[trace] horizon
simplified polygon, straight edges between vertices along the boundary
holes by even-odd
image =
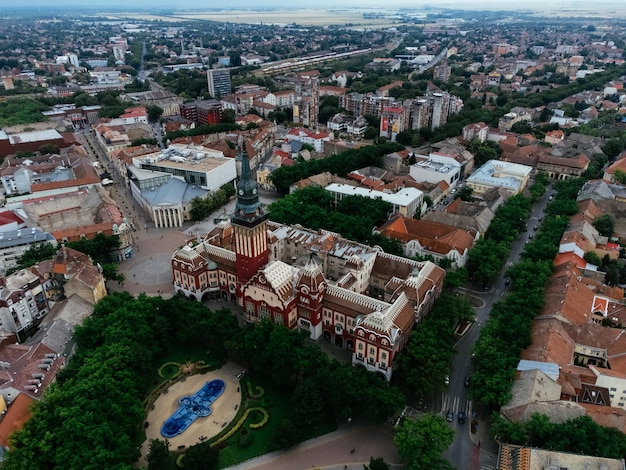
[[[507,5],[503,9],[501,0],[482,0],[478,1],[462,0],[445,0],[439,1],[429,0],[418,3],[408,0],[393,0],[383,5],[377,0],[346,0],[340,6],[329,0],[322,0],[317,2],[314,7],[308,6],[296,6],[283,0],[271,0],[261,5],[250,0],[232,0],[229,6],[225,7],[217,2],[199,2],[195,0],[183,0],[174,5],[165,0],[135,0],[130,8],[127,2],[120,0],[98,0],[87,3],[83,0],[23,0],[17,5],[0,5],[0,10],[15,10],[36,8],[49,10],[54,9],[80,9],[89,10],[100,9],[104,10],[119,9],[130,11],[139,9],[146,10],[220,10],[224,11],[240,9],[262,10],[269,9],[276,9],[295,10],[329,8],[336,9],[392,9],[399,8],[415,10],[424,9],[449,9],[503,11],[527,11],[535,8],[555,10],[559,9],[570,11],[579,9],[592,10],[601,7],[623,6],[622,0],[604,0],[591,5],[585,0],[555,0],[548,6],[545,2],[538,0],[530,0],[521,3]]]

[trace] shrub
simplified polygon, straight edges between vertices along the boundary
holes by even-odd
[[[242,432],[239,438],[238,442],[238,446],[241,448],[245,448],[249,446],[252,442],[252,435],[248,433],[245,434]]]

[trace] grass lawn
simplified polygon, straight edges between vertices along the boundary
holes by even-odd
[[[167,355],[160,358],[158,362],[159,366],[168,362],[175,362],[181,364],[188,362],[196,362],[202,360],[208,365],[213,365],[216,369],[219,365],[220,361],[204,348],[196,346],[197,347],[178,347],[174,349]],[[160,377],[158,373],[158,367],[154,370],[150,380],[153,388],[173,376],[177,370],[174,366],[167,366],[164,370],[164,377]]]
[[[263,376],[246,376],[242,381],[242,390],[246,390],[244,380],[251,380],[253,387],[260,386],[266,391],[261,399],[249,399],[248,408],[264,407],[270,415],[268,423],[260,429],[249,429],[249,423],[259,422],[252,412],[238,432],[227,441],[227,447],[220,450],[219,455],[219,468],[224,468],[275,450],[271,447],[271,443],[280,423],[285,419],[292,419],[294,405],[291,398],[292,388],[277,388],[272,381]],[[336,430],[336,425],[333,419],[326,418],[315,426],[304,430],[303,441]],[[244,429],[251,438],[250,444],[243,448],[237,445]]]

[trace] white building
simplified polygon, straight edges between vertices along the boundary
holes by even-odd
[[[303,128],[293,128],[286,134],[285,138],[290,142],[294,140],[302,142],[304,144],[309,144],[313,146],[314,150],[318,152],[322,152],[324,147],[324,142],[330,141],[330,136],[328,133],[318,132],[313,132]]]
[[[141,169],[168,173],[187,183],[212,192],[218,190],[222,185],[236,180],[236,163],[234,158],[226,158],[221,151],[191,145],[173,144],[168,148],[155,153],[133,158],[133,165]]]
[[[6,274],[7,270],[16,267],[19,259],[32,245],[40,245],[45,243],[49,243],[56,247],[57,243],[56,239],[49,233],[44,231],[37,227],[34,227],[0,232],[0,275]]]
[[[395,193],[372,190],[365,188],[342,184],[333,183],[324,188],[333,194],[335,205],[344,197],[351,195],[356,195],[374,199],[378,198],[392,205],[392,212],[401,214],[407,217],[412,217],[419,209],[420,213],[423,201],[423,192],[415,188],[405,188]]]
[[[491,188],[499,188],[504,189],[510,192],[514,195],[520,193],[525,188],[533,168],[528,166],[507,162],[495,160],[490,160],[473,173],[466,181],[467,185],[473,189],[473,195],[479,197]]]
[[[22,270],[7,277],[0,278],[0,328],[5,331],[15,333],[21,341],[32,334],[43,318],[50,310],[44,289],[37,274],[27,270]]]
[[[410,167],[410,175],[416,182],[426,182],[434,184],[444,181],[452,188],[457,187],[461,174],[461,164],[453,158],[440,153],[432,153],[427,156],[416,155],[416,163]]]

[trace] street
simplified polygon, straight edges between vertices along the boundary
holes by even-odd
[[[456,344],[457,353],[453,361],[450,382],[445,393],[435,399],[433,410],[438,410],[444,417],[449,409],[454,412],[455,419],[451,424],[456,432],[455,440],[444,455],[457,469],[486,470],[495,469],[498,444],[489,438],[489,418],[487,410],[475,409],[464,383],[466,376],[471,376],[471,360],[473,347],[480,335],[480,329],[488,319],[492,306],[508,293],[509,286],[505,278],[506,270],[519,261],[529,234],[533,232],[533,227],[539,225],[549,200],[550,189],[548,189],[542,198],[534,204],[531,214],[527,222],[527,231],[514,241],[503,268],[489,291],[476,291],[462,290],[465,294],[476,298],[479,305],[476,309],[476,321],[469,331],[460,338]],[[476,420],[478,424],[477,433],[470,433],[471,415],[475,411],[479,412]],[[468,419],[463,425],[457,419],[459,411],[466,411]],[[471,458],[476,450],[479,454],[478,459]]]

